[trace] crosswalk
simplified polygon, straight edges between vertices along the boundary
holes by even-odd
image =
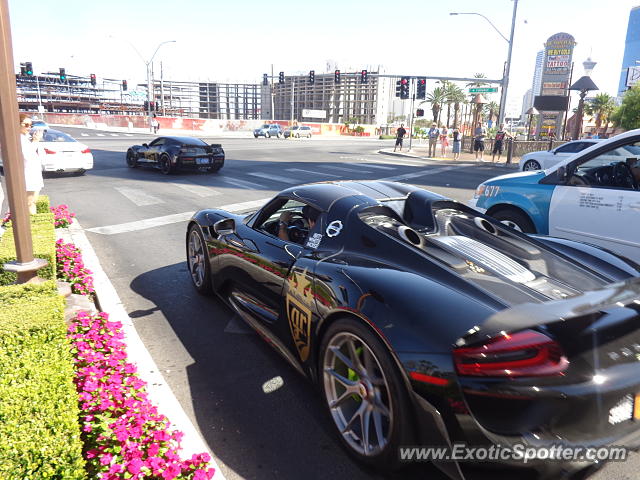
[[[82,132],[81,134],[80,132],[80,136],[85,137],[95,137],[93,136],[102,137],[110,136],[113,137],[121,137],[119,136],[128,137],[132,137],[133,135],[134,134],[124,133],[100,133],[90,134]]]
[[[363,159],[358,162],[352,161],[342,166],[329,164],[309,163],[294,167],[279,170],[271,168],[267,171],[236,172],[237,170],[227,173],[223,170],[217,175],[192,178],[175,178],[165,182],[149,184],[131,180],[112,188],[129,203],[141,207],[154,208],[171,201],[175,196],[192,198],[192,204],[201,205],[200,199],[208,199],[206,207],[219,208],[229,211],[238,211],[249,207],[256,208],[262,206],[273,193],[292,186],[317,181],[359,179],[372,174],[376,180],[391,181],[414,181],[421,177],[436,175],[447,171],[469,167],[465,165],[445,165],[420,162],[421,168],[408,170],[398,163],[373,164],[374,159]],[[134,231],[185,221],[189,219],[193,212],[184,212],[103,227],[90,228],[88,231],[104,235],[109,235]],[[249,201],[224,205],[224,200],[230,198],[243,198]],[[199,184],[198,180],[205,181],[206,185]],[[238,190],[242,192],[231,192],[227,189]]]

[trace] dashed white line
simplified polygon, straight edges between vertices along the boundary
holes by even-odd
[[[219,180],[225,183],[246,189],[252,190],[253,189],[261,189],[259,190],[267,189],[267,187],[263,185],[243,180],[235,179],[234,178],[220,177]]]
[[[335,170],[353,173],[364,174],[372,173],[371,171],[349,168],[342,167],[330,165],[320,165],[320,167]]]
[[[119,136],[119,134],[113,133],[110,134],[110,135],[115,137]]]
[[[90,135],[86,133],[81,133],[81,136],[86,137]]]
[[[191,183],[170,183],[178,187],[196,195],[202,198],[212,196],[218,195],[222,195],[222,192],[215,190],[209,186],[205,186]]]
[[[145,206],[157,204],[164,203],[164,201],[158,198],[148,194],[138,188],[122,187],[115,187],[113,188],[123,195],[132,202],[138,206]]]
[[[340,178],[340,175],[336,175],[322,172],[308,170],[295,168],[288,168],[290,169],[286,169],[286,171],[296,172],[300,172],[309,173],[315,175],[320,175],[329,177]]]
[[[366,163],[366,168],[370,168],[386,170],[396,170],[396,167],[385,166],[379,165],[372,165],[368,163]],[[366,162],[371,162],[371,160],[366,160]],[[365,162],[362,163],[365,164]]]
[[[99,133],[95,134],[98,136],[104,137],[106,135]]]
[[[248,172],[248,174],[256,177],[263,178],[271,180],[278,182],[289,184],[299,184],[302,183],[298,180],[287,177],[282,176],[272,175],[260,172]]]

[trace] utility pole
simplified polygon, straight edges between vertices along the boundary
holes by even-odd
[[[410,90],[412,95],[411,99],[410,122],[410,128],[409,132],[410,136],[409,141],[409,152],[411,151],[412,147],[413,126],[414,114],[415,91],[416,79],[412,77],[410,80]]]
[[[513,42],[516,19],[518,0],[513,0],[514,2],[511,30],[510,33],[510,37],[508,41],[508,53],[506,65],[503,77],[498,124],[498,126],[503,123],[505,115],[506,108],[507,94],[512,54]]]

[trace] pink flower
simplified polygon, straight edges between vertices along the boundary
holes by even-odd
[[[100,458],[100,463],[103,465],[107,465],[112,462],[113,456],[109,453],[104,453]]]
[[[130,460],[128,464],[127,465],[127,469],[130,473],[135,475],[139,473],[142,466],[143,466],[143,462],[139,459],[137,458],[133,458],[135,459]]]

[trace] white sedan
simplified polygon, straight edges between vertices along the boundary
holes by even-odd
[[[43,172],[74,172],[80,175],[84,174],[85,171],[93,168],[93,156],[89,148],[85,145],[77,141],[69,135],[57,130],[49,129],[44,131],[41,141],[36,144],[41,161]]]
[[[600,139],[582,139],[580,140],[570,141],[551,150],[545,151],[538,151],[525,154],[521,159],[519,163],[519,168],[521,171],[540,170],[545,170],[567,158],[597,143]]]

